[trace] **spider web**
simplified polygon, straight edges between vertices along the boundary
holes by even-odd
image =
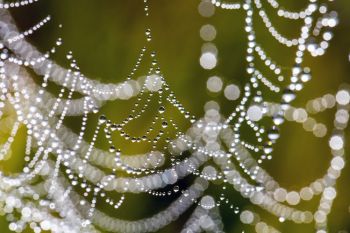
[[[24,157],[26,164],[21,173],[8,175],[1,173],[0,188],[0,209],[10,217],[9,229],[20,233],[28,226],[36,232],[44,231],[59,232],[146,232],[157,231],[173,222],[195,205],[194,210],[183,227],[182,232],[223,232],[224,227],[220,215],[219,206],[224,202],[231,203],[230,197],[222,195],[218,200],[207,193],[209,185],[224,183],[255,205],[277,217],[281,223],[287,220],[300,224],[313,223],[318,233],[327,232],[327,218],[337,193],[335,186],[345,164],[345,148],[344,130],[348,124],[350,95],[348,87],[341,87],[335,95],[329,94],[309,101],[305,108],[293,107],[293,100],[311,78],[311,70],[303,65],[304,55],[320,56],[325,53],[332,38],[331,29],[337,25],[337,15],[316,0],[310,0],[306,8],[298,12],[287,11],[276,1],[247,0],[243,3],[235,3],[215,1],[201,1],[209,7],[214,7],[229,11],[233,14],[237,11],[245,12],[245,31],[247,35],[247,69],[248,81],[243,88],[239,103],[228,116],[223,116],[216,107],[208,107],[203,117],[197,118],[181,104],[167,82],[157,62],[157,53],[149,48],[149,43],[152,39],[152,28],[145,28],[145,44],[136,60],[134,67],[124,82],[118,84],[102,83],[85,77],[71,51],[66,56],[70,67],[62,67],[51,58],[64,42],[60,37],[51,49],[44,53],[40,52],[25,39],[50,22],[51,17],[47,16],[31,28],[20,33],[8,9],[34,4],[38,1],[27,0],[0,4],[0,30],[1,46],[0,81],[1,117],[8,120],[8,138],[1,148],[0,159],[8,159],[11,153],[11,146],[21,126],[26,129],[26,143]],[[273,149],[279,138],[279,128],[286,120],[301,123],[306,131],[311,131],[317,137],[324,137],[328,127],[309,116],[336,107],[334,128],[329,137],[329,145],[332,156],[329,167],[324,176],[298,191],[284,189],[262,166],[264,160],[272,159]],[[175,199],[163,210],[150,217],[132,221],[111,216],[96,206],[101,202],[115,209],[119,209],[127,199],[126,193],[142,194]],[[255,19],[261,20],[270,34],[281,44],[295,49],[295,64],[288,69],[273,60],[259,43],[255,31]],[[264,9],[267,4],[275,10],[278,16],[291,20],[299,20],[303,23],[296,38],[286,38],[275,28]],[[117,122],[101,113],[101,109],[108,101],[135,99],[132,109],[124,120]],[[253,210],[235,210],[240,216],[241,223],[255,226],[256,232],[280,232],[274,227],[269,225]],[[124,154],[117,137],[134,144],[149,144],[149,152],[131,155]],[[150,111],[154,116],[144,132],[140,134],[132,133],[130,125],[145,125],[143,118]],[[77,133],[65,123],[66,117],[81,117],[81,124]],[[316,209],[306,210],[298,207],[299,203],[310,201],[320,195],[319,203]],[[136,72],[147,59],[151,61],[145,75],[137,79]],[[171,112],[175,109],[190,126],[185,131]],[[178,182],[192,176],[192,183],[187,187],[182,187]],[[59,87],[56,95],[49,91],[50,84]],[[147,17],[150,13],[150,8],[144,0],[144,12]],[[87,129],[93,129],[91,140],[86,139]],[[107,142],[107,148],[99,148],[99,141]],[[247,139],[241,134],[248,130],[252,136]],[[213,54],[202,61],[210,65]],[[93,126],[88,119],[96,119]],[[40,83],[36,82],[36,77],[40,77]]]

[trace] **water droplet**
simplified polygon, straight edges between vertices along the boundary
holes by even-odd
[[[113,131],[117,130],[117,125],[116,124],[112,124],[111,127],[112,132]]]
[[[289,103],[295,99],[296,97],[295,93],[290,89],[288,88],[286,88],[283,93],[282,97],[283,101],[286,101],[284,102]]]
[[[101,115],[99,118],[99,122],[100,124],[104,124],[105,123],[107,119],[105,115]]]
[[[163,123],[162,121],[162,126],[163,128],[167,128],[168,126],[168,124],[165,120]]]
[[[111,153],[115,152],[115,149],[117,149],[113,146],[112,145],[109,149],[110,154]]]
[[[273,116],[273,121],[275,125],[281,125],[284,121],[284,117],[280,114],[276,114],[278,115]]]
[[[160,109],[157,111],[161,114],[165,112],[165,108],[166,107],[162,106],[158,108]]]
[[[300,77],[300,78],[302,82],[306,82],[310,81],[312,77],[311,74],[310,69],[305,68],[302,73]]]
[[[275,126],[273,126],[268,132],[268,138],[271,140],[276,140],[278,139],[280,135],[279,133],[279,129]]]
[[[62,39],[60,37],[56,42],[57,47],[58,46],[61,46],[62,44]]]
[[[71,52],[69,52],[66,56],[66,58],[69,60],[73,58],[71,57],[73,57]]]
[[[270,142],[268,142],[264,145],[263,150],[265,154],[271,154],[273,150],[272,145],[272,143]]]

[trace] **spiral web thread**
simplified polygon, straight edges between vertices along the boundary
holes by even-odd
[[[314,0],[310,0],[306,8],[297,13],[286,10],[275,0],[247,0],[243,3],[235,3],[203,0],[199,6],[210,11],[214,9],[245,12],[245,30],[248,41],[246,58],[248,65],[246,72],[249,78],[242,90],[242,96],[230,115],[225,117],[220,114],[218,106],[208,105],[204,116],[198,119],[185,109],[167,83],[157,62],[157,53],[149,50],[149,43],[152,39],[151,29],[145,29],[145,45],[141,50],[134,67],[124,82],[117,84],[104,84],[85,77],[78,66],[71,51],[66,55],[70,68],[61,67],[50,58],[64,43],[60,37],[50,51],[41,53],[25,39],[50,21],[52,17],[48,16],[28,30],[19,32],[8,9],[25,6],[33,7],[38,0],[25,0],[11,3],[0,2],[0,36],[1,40],[0,85],[0,112],[2,128],[8,136],[7,141],[1,146],[0,159],[5,160],[11,156],[11,146],[21,126],[26,129],[25,165],[21,173],[10,175],[1,173],[0,186],[0,211],[8,216],[9,228],[16,232],[22,232],[28,225],[35,232],[47,231],[56,232],[144,232],[157,231],[174,221],[192,206],[197,206],[184,226],[182,232],[224,232],[218,206],[233,202],[223,194],[219,200],[205,194],[209,184],[223,183],[238,192],[252,203],[277,217],[281,222],[289,220],[299,224],[313,223],[318,233],[328,232],[327,218],[337,193],[335,187],[345,163],[345,136],[343,131],[347,126],[349,115],[350,91],[345,85],[334,95],[330,94],[309,101],[304,109],[293,107],[292,102],[311,78],[311,70],[302,64],[305,52],[319,57],[325,53],[333,36],[331,29],[337,25],[337,13],[329,12],[326,5]],[[332,157],[326,174],[299,191],[287,190],[279,185],[262,167],[263,160],[272,159],[273,147],[279,137],[279,128],[286,120],[301,123],[306,131],[312,132],[316,137],[325,137],[328,127],[309,116],[330,108],[336,108],[334,128],[329,135],[329,146]],[[125,193],[147,193],[154,196],[176,196],[175,200],[165,209],[150,217],[134,221],[123,220],[108,215],[95,206],[101,200],[117,210],[127,198]],[[283,45],[295,49],[295,65],[288,69],[274,61],[258,43],[254,30],[253,14],[258,15],[275,40]],[[118,123],[99,113],[102,106],[108,101],[132,99],[137,99],[128,117]],[[283,36],[273,25],[264,9],[268,4],[282,19],[303,21],[298,37],[291,39]],[[155,98],[158,104],[153,121],[143,135],[134,135],[126,129],[129,123],[139,120],[151,107]],[[252,210],[239,210],[230,205],[234,212],[240,213],[241,223],[255,225],[256,232],[280,232],[267,224]],[[150,144],[152,148],[147,154],[125,155],[114,140],[115,134],[132,143]],[[176,120],[166,114],[170,107],[177,109],[191,126],[184,133]],[[81,125],[79,133],[75,133],[63,123],[69,116],[81,116]],[[319,206],[313,210],[301,210],[297,204],[311,200],[320,195]],[[136,80],[135,74],[145,58],[151,58],[148,73]],[[239,133],[242,127],[249,127],[257,141],[249,142]],[[187,189],[180,189],[178,181],[190,176],[197,177]],[[206,68],[212,64],[214,53],[205,52],[200,59]],[[46,89],[51,81],[61,88],[57,95],[52,94]],[[98,149],[96,144],[99,140],[107,140],[110,150]],[[258,68],[254,60],[260,60],[271,72],[266,74]],[[87,142],[84,136],[88,127],[94,129],[93,137]],[[265,100],[267,92],[275,93],[275,102]],[[97,125],[91,125],[87,119],[98,114]],[[41,84],[36,83],[29,69],[41,78]],[[148,3],[144,0],[144,10],[147,17],[150,13]],[[263,118],[270,119],[269,123],[262,122]]]

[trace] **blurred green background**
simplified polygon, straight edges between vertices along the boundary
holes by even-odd
[[[222,93],[213,95],[207,92],[206,81],[209,76],[218,75],[223,78],[225,84],[235,83],[242,88],[247,79],[245,68],[246,35],[244,31],[244,11],[226,11],[218,9],[212,18],[203,18],[198,13],[199,0],[150,0],[150,17],[145,18],[143,10],[143,0],[47,0],[19,9],[11,10],[20,28],[25,30],[49,14],[54,20],[30,37],[30,41],[42,51],[50,49],[58,37],[63,37],[64,44],[54,58],[59,64],[66,65],[65,54],[71,49],[83,73],[88,77],[105,82],[117,83],[125,80],[137,58],[139,51],[145,44],[144,37],[145,29],[149,24],[153,32],[152,48],[157,52],[159,64],[167,81],[185,107],[198,117],[204,114],[203,106],[209,100],[217,100],[221,105],[222,113],[227,116],[238,102],[225,100]],[[327,145],[327,137],[319,139],[304,131],[301,125],[294,123],[286,123],[281,130],[281,138],[275,150],[273,161],[264,162],[264,166],[277,181],[286,188],[298,190],[325,173],[330,157]],[[307,100],[329,93],[335,93],[341,83],[350,82],[349,52],[350,48],[350,0],[337,0],[329,3],[329,8],[338,12],[341,23],[335,29],[335,36],[326,55],[315,59],[307,54],[305,64],[312,68],[313,78],[299,95],[294,105],[304,107]],[[132,220],[147,217],[166,207],[173,198],[156,198],[143,194],[127,196],[125,204],[118,211],[112,211],[104,206],[98,207],[115,216]],[[337,185],[338,194],[329,221],[330,232],[350,232],[350,215],[349,211],[350,199],[350,170],[347,166]],[[198,63],[203,42],[199,36],[199,30],[202,25],[208,23],[214,25],[218,33],[215,42],[219,51],[219,64],[213,71],[204,71]],[[265,221],[270,223],[282,232],[314,232],[313,224],[299,225],[288,223],[279,223],[277,219],[259,208],[253,206],[229,187],[225,194],[230,197],[234,206],[242,210],[247,208],[257,211]],[[266,30],[259,19],[256,23],[257,40],[273,58],[285,67],[291,67],[295,51],[277,43]],[[253,228],[240,224],[239,216],[226,206],[220,208],[225,226],[225,232],[254,232]],[[277,29],[287,36],[298,36],[299,23],[276,17],[271,8],[267,5],[266,9]],[[23,165],[21,149],[24,145],[24,129],[16,140],[13,158],[5,163],[0,163],[1,169],[16,171]],[[116,120],[125,118],[135,100],[125,102],[117,101],[102,108],[108,117]],[[193,208],[178,220],[165,228],[160,232],[179,232],[182,226],[191,213]],[[295,1],[291,0],[280,1],[288,9],[300,9],[307,4],[306,0]],[[314,117],[324,123],[331,129],[334,111],[330,111]],[[133,153],[147,151],[147,146],[136,146],[125,144],[124,152]],[[222,185],[211,185],[209,193],[215,195],[222,193]],[[0,233],[9,233],[6,221],[3,217],[0,222]],[[142,118],[144,122],[152,122],[152,113]],[[317,197],[313,202],[307,204],[304,208],[312,208],[318,201]],[[66,122],[73,128],[78,119],[72,119]],[[191,182],[190,178],[180,183],[184,188]],[[142,75],[146,71],[147,65],[143,65],[138,73]],[[141,125],[134,125],[131,130],[137,130]],[[58,24],[63,24],[63,28],[58,28]],[[92,118],[91,123],[96,122],[96,118]],[[189,125],[181,124],[184,129]],[[114,194],[117,200],[120,194]],[[86,137],[91,139],[91,132]],[[181,123],[180,115],[176,115]]]

